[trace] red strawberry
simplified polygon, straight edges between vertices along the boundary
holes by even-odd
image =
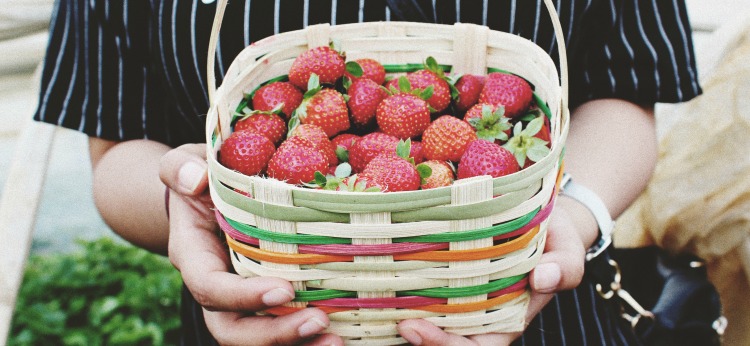
[[[403,92],[386,97],[379,105],[376,112],[376,120],[378,125],[383,132],[401,139],[416,137],[422,134],[429,124],[431,119],[429,106],[427,102],[415,95]]]
[[[304,98],[300,106],[296,109],[295,114],[290,121],[290,128],[296,126],[297,120],[303,124],[313,124],[321,127],[329,138],[343,131],[349,129],[350,125],[348,110],[344,96],[334,89],[323,89],[319,86],[317,75],[313,74],[310,80],[310,89],[305,93]]]
[[[345,64],[345,56],[327,45],[310,49],[299,55],[293,62],[288,74],[290,83],[303,90],[307,90],[309,80],[312,74],[318,75],[321,84],[333,84],[344,75],[346,69]]]
[[[382,191],[380,187],[376,185],[374,181],[363,178],[356,174],[342,179],[336,188],[337,191],[364,192],[378,192]]]
[[[351,122],[358,126],[364,127],[373,123],[375,119],[376,110],[381,101],[388,96],[388,92],[373,80],[363,78],[356,80],[349,85],[347,89],[348,100],[347,104],[351,113]]]
[[[513,135],[503,147],[510,151],[515,157],[520,167],[526,168],[537,162],[549,154],[550,150],[549,145],[549,130],[543,131],[546,127],[545,124],[546,116],[541,115],[528,123],[524,129],[522,122],[518,122],[513,129]],[[547,136],[547,140],[542,138]]]
[[[290,131],[289,137],[298,136],[307,139],[314,144],[314,146],[324,154],[328,161],[330,166],[335,167],[338,163],[338,159],[336,153],[336,148],[321,127],[311,124],[300,124]]]
[[[331,140],[335,147],[342,147],[348,151],[353,145],[360,137],[360,136],[353,134],[348,133],[344,133],[336,136]]]
[[[349,162],[352,167],[352,169],[355,173],[362,172],[367,164],[375,157],[382,153],[395,151],[399,140],[397,137],[380,132],[373,132],[363,136],[354,143],[349,150]]]
[[[519,170],[519,165],[512,153],[508,150],[495,143],[480,139],[477,139],[470,143],[461,159],[458,165],[457,179],[462,179],[476,176],[487,175],[494,177],[498,177],[514,173]]]
[[[430,167],[432,172],[430,176],[424,179],[424,183],[421,185],[421,189],[427,189],[448,186],[452,184],[455,179],[454,169],[446,161],[430,160],[422,163]]]
[[[533,92],[529,83],[522,78],[515,75],[505,73],[493,72],[488,75],[478,101],[480,103],[487,103],[495,105],[501,105],[505,107],[505,117],[512,118],[525,114],[531,104],[533,97]]]
[[[431,86],[433,87],[431,97],[429,97],[427,101],[433,109],[433,112],[441,112],[449,106],[451,101],[451,92],[449,84],[435,72],[428,70],[418,70],[407,75],[407,77],[414,89],[421,89],[423,90]]]
[[[247,129],[251,129],[267,137],[270,141],[276,145],[282,140],[287,131],[287,126],[285,121],[279,116],[273,113],[254,111],[237,121],[234,130],[239,131]]]
[[[464,112],[477,103],[481,92],[485,82],[485,76],[471,74],[467,74],[460,77],[460,79],[454,84],[458,92],[458,97],[455,103],[456,109],[460,112]]]
[[[279,180],[286,181],[291,184],[299,184],[311,182],[315,179],[315,172],[326,172],[329,166],[328,161],[320,151],[308,140],[298,136],[294,136],[284,141],[279,147],[271,158],[268,164],[267,173],[269,177]]]
[[[256,90],[252,98],[252,104],[254,110],[271,112],[281,104],[283,104],[281,111],[287,120],[291,117],[292,113],[299,105],[303,98],[303,93],[296,87],[290,83],[286,82],[274,82],[263,86]]]
[[[424,151],[424,147],[422,143],[418,141],[411,141],[411,147],[409,155],[414,161],[415,165],[416,164],[422,163],[425,159]]]
[[[266,137],[252,130],[234,131],[221,145],[219,161],[226,167],[234,170],[246,175],[257,175],[263,172],[276,149],[273,143]]]
[[[495,106],[485,103],[478,103],[470,108],[464,115],[464,121],[468,122],[477,132],[477,137],[489,141],[494,141],[500,144],[508,140],[511,132],[511,128],[510,119],[504,116],[504,108],[501,106]]]
[[[423,134],[422,139],[426,159],[431,160],[452,161],[456,162],[460,159],[470,142],[476,140],[477,136],[473,128],[468,123],[450,115],[443,115],[432,122]]]
[[[421,186],[421,179],[419,173],[413,163],[393,153],[386,153],[378,156],[369,163],[363,172],[359,175],[359,179],[365,179],[370,183],[381,188],[385,192],[409,191],[416,190]]]
[[[363,78],[370,79],[377,83],[378,85],[382,85],[385,80],[385,75],[386,73],[384,67],[381,63],[376,60],[368,58],[364,58],[353,60],[360,66],[363,74],[359,77],[353,75],[348,71],[344,74],[348,77],[353,81]]]

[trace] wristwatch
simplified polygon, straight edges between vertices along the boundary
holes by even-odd
[[[587,262],[595,258],[608,248],[612,242],[612,234],[615,226],[615,222],[612,218],[605,204],[597,194],[585,187],[574,182],[571,178],[570,174],[564,172],[561,182],[560,194],[572,198],[586,207],[594,217],[599,229],[599,236],[595,243],[588,249],[585,258]]]

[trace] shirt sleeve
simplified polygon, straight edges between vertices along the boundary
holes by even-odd
[[[139,1],[121,3],[105,1],[61,0],[56,2],[51,20],[49,41],[43,66],[38,107],[33,119],[84,132],[90,136],[113,140],[123,140],[150,137],[145,125],[149,116],[158,112],[159,88],[148,62],[149,27],[147,23],[147,2]]]
[[[645,105],[682,102],[701,94],[696,67],[690,26],[684,1],[630,0],[613,0],[596,4],[586,14],[585,24],[581,25],[571,48],[571,105],[576,105],[588,100],[606,98],[619,98]]]

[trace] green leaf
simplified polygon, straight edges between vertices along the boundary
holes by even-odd
[[[523,128],[523,126],[521,122],[517,122],[513,129],[513,136],[520,136],[522,132]]]
[[[424,179],[429,178],[432,174],[432,168],[425,164],[421,163],[417,165],[416,164],[416,169],[419,174],[420,178]]]
[[[399,77],[398,82],[399,90],[402,92],[410,92],[411,90],[411,84],[409,80],[408,80],[406,76],[403,76]]]
[[[400,140],[397,145],[396,150],[396,154],[400,157],[405,159],[409,158],[411,149],[411,142],[410,138],[405,139],[407,140]]]
[[[318,171],[317,170],[314,174],[314,183],[318,185],[319,186],[325,186],[327,181],[327,179],[325,175]]]
[[[345,162],[338,165],[335,171],[335,177],[340,178],[342,178],[350,176],[352,172],[352,168],[350,164],[346,162]]]
[[[435,58],[431,56],[430,56],[426,58],[425,63],[424,65],[426,69],[441,76],[441,78],[444,73],[443,70],[437,62]]]
[[[345,91],[349,91],[348,90],[351,86],[352,82],[350,78],[346,76],[345,75],[342,79],[342,85]]]
[[[312,73],[309,78],[306,92],[303,96],[304,98],[308,98],[312,96],[321,90],[320,81],[319,82],[319,77],[316,73]]]
[[[434,92],[434,86],[432,85],[430,85],[420,92],[418,96],[422,99],[425,100],[427,100],[432,97],[432,96]]]
[[[533,145],[528,149],[526,154],[529,159],[534,162],[538,162],[548,155],[550,153],[550,149],[546,147],[547,146],[543,144],[541,145]]]
[[[364,72],[360,64],[355,61],[350,61],[345,64],[346,70],[347,72],[353,76],[358,78],[362,76]]]
[[[541,129],[544,124],[544,118],[540,116],[536,118],[530,122],[528,124],[523,132],[523,134],[530,136],[533,136],[537,134]]]
[[[335,150],[336,155],[340,162],[348,162],[349,160],[349,154],[347,149],[342,146],[338,146]]]

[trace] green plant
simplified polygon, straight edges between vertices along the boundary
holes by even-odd
[[[165,258],[131,246],[117,243],[107,237],[92,241],[79,241],[82,251],[49,255],[32,255],[28,263],[23,284],[19,293],[9,343],[13,345],[120,345],[146,344],[152,345],[177,344],[180,323],[178,306],[180,297],[181,281],[179,274]]]

